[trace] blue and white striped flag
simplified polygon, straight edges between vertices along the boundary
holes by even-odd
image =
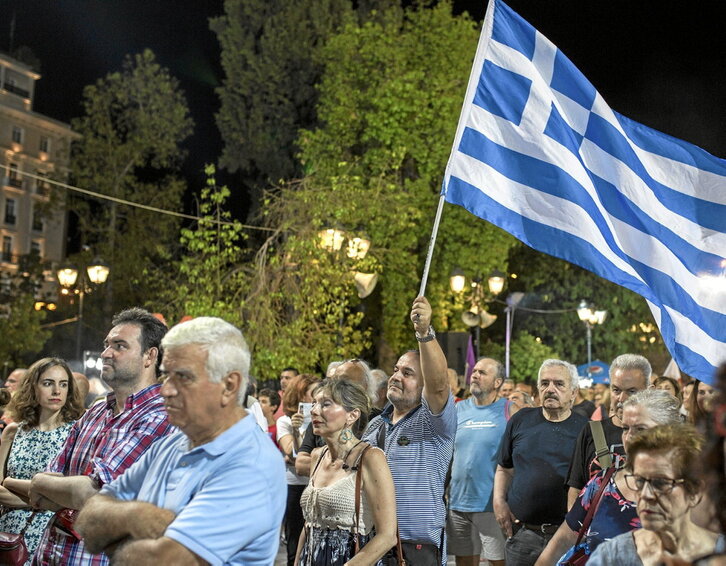
[[[444,182],[445,199],[508,231],[533,248],[567,260],[642,295],[648,302],[668,349],[684,372],[712,383],[715,367],[726,358],[726,162],[692,145],[643,126],[612,111],[592,85],[557,47],[500,0],[490,1]]]

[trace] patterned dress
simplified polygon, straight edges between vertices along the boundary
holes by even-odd
[[[71,422],[50,431],[42,431],[36,428],[28,428],[22,422],[19,426],[7,462],[7,476],[19,479],[31,479],[35,473],[44,471],[49,462],[53,460],[62,447],[73,423]],[[29,552],[29,556],[32,557],[48,522],[52,518],[53,512],[38,512],[25,532],[25,541]],[[31,511],[23,509],[8,510],[0,518],[0,531],[5,532],[19,533],[27,523]],[[32,563],[30,558],[25,565]]]

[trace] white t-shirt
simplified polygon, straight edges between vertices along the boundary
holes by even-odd
[[[287,435],[293,435],[293,426],[290,417],[284,415],[277,420],[277,435],[278,445],[281,438]],[[295,466],[286,463],[286,479],[288,485],[307,485],[309,480],[308,476],[300,476],[295,473]]]

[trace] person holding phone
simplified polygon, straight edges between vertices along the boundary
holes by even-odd
[[[292,379],[287,385],[283,395],[283,402],[285,414],[277,420],[277,438],[278,444],[285,457],[287,486],[288,488],[284,530],[286,539],[287,561],[288,566],[293,566],[297,548],[298,540],[304,525],[304,521],[300,503],[302,493],[308,483],[308,477],[297,474],[295,470],[295,460],[305,430],[303,426],[306,416],[300,411],[301,405],[308,403],[311,407],[313,401],[311,392],[321,380],[316,376],[308,374],[300,374]]]

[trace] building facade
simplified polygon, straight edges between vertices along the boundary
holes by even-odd
[[[66,234],[66,215],[63,200],[54,194],[54,187],[47,179],[65,181],[67,177],[71,143],[80,136],[72,131],[69,125],[33,111],[33,101],[36,81],[40,79],[40,75],[24,64],[6,55],[0,54],[0,272],[17,273],[20,257],[36,252],[42,260],[56,264],[64,258]]]

